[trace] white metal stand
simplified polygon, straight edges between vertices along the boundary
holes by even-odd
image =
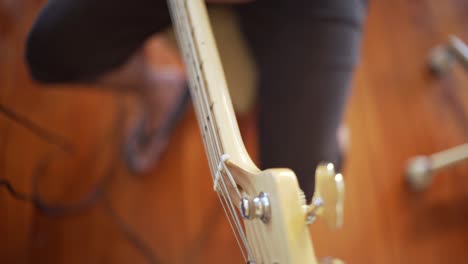
[[[426,189],[432,181],[433,176],[435,172],[441,169],[455,164],[464,160],[468,159],[468,143],[443,151],[427,156],[417,156],[410,159],[406,171],[406,178],[410,186],[413,190],[420,191]],[[429,57],[429,68],[434,74],[441,75],[447,73],[451,67],[455,62],[459,62],[468,71],[468,48],[463,41],[456,37],[451,37],[448,44],[434,48]]]

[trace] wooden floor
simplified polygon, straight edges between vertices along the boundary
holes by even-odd
[[[4,189],[0,190],[0,263],[147,263],[151,257],[155,263],[243,263],[223,212],[212,189],[212,184],[193,112],[189,111],[172,138],[169,149],[158,168],[146,175],[131,176],[120,161],[121,124],[118,120],[120,106],[118,97],[108,93],[96,92],[91,89],[63,89],[41,88],[28,79],[22,56],[22,46],[26,32],[41,3],[33,0],[0,1],[0,104],[62,136],[73,144],[72,154],[65,154],[61,148],[45,142],[4,115],[0,115],[0,177],[10,180],[14,186],[23,192],[30,193],[33,185],[31,179],[46,158],[54,157],[38,185],[42,198],[50,204],[75,203],[106,178],[109,172],[115,176],[106,187],[106,191],[95,205],[66,215],[46,215],[35,210],[31,204],[13,199]],[[320,222],[311,227],[315,249],[319,256],[337,256],[350,263],[465,263],[468,258],[468,162],[439,173],[427,192],[415,194],[409,191],[404,182],[403,172],[407,159],[418,154],[428,154],[468,141],[468,79],[459,67],[442,79],[433,78],[427,73],[425,65],[428,52],[433,46],[445,41],[449,34],[455,34],[468,41],[468,1],[458,0],[372,0],[366,28],[362,61],[356,74],[346,120],[351,132],[350,148],[345,171],[347,186],[344,229],[330,232]],[[249,151],[256,157],[255,118],[248,116],[242,118],[241,125]],[[126,99],[124,105],[132,105],[132,100]]]

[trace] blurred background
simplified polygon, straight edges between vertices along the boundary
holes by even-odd
[[[0,263],[242,263],[242,258],[218,200],[212,189],[212,183],[195,117],[191,106],[171,138],[170,144],[158,167],[144,175],[132,176],[121,161],[120,149],[128,112],[121,109],[134,109],[137,102],[132,97],[89,89],[57,89],[39,86],[30,80],[23,59],[23,47],[26,34],[44,1],[30,0],[0,0],[0,179],[7,179],[20,194],[15,198],[4,189],[0,189]],[[468,141],[468,77],[460,65],[452,67],[446,75],[434,76],[428,70],[427,59],[433,47],[447,42],[450,35],[456,35],[463,40],[468,40],[468,0],[372,0],[367,20],[361,61],[354,78],[352,93],[345,120],[350,132],[350,143],[344,173],[347,185],[344,228],[331,232],[319,221],[310,228],[317,256],[336,256],[350,263],[466,263],[468,259],[468,161],[437,172],[432,182],[423,192],[412,192],[405,180],[405,169],[411,156],[432,154]],[[254,160],[257,155],[255,111],[249,111],[238,117],[246,145]],[[181,66],[180,60],[165,39],[156,37],[151,43],[155,62]]]

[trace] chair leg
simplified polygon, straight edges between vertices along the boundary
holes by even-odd
[[[458,38],[453,36],[450,39],[448,43],[444,45],[435,47],[430,54],[428,64],[429,68],[433,74],[437,75],[441,75],[445,74],[450,70],[451,66],[457,62],[461,64],[465,69],[468,69],[468,48],[464,42]]]
[[[416,191],[420,191],[426,189],[432,181],[434,173],[439,170],[456,164],[460,162],[468,159],[468,143],[462,145],[427,156],[417,156],[411,159],[408,164],[406,171],[406,178],[408,183],[412,189]]]
[[[406,179],[411,188],[416,191],[421,191],[427,188],[432,181],[434,172],[462,161],[468,159],[468,143],[450,149],[427,156],[417,156],[410,159],[406,171]],[[468,48],[463,41],[456,37],[452,36],[449,41],[448,44],[434,48],[430,54],[428,66],[432,73],[439,76],[445,74],[450,70],[451,66],[457,62],[463,66],[468,71]]]

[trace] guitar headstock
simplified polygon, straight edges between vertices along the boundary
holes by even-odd
[[[256,173],[248,172],[233,164],[228,162],[229,168],[238,185],[239,190],[242,197],[238,205],[239,212],[242,218],[248,242],[254,263],[295,263],[299,264],[306,263],[310,264],[317,263],[340,263],[339,260],[327,258],[322,261],[317,261],[313,248],[308,226],[318,217],[323,218],[330,226],[339,227],[342,222],[342,212],[344,188],[344,183],[341,174],[336,174],[331,163],[319,165],[316,171],[316,191],[311,203],[308,205],[298,183],[294,172],[288,169],[271,169]]]
[[[335,174],[333,167],[327,164],[318,167],[316,178],[316,193],[310,205],[307,204],[294,173],[288,169],[273,169],[259,171],[248,155],[241,137],[228,91],[227,85],[206,9],[205,0],[168,0],[169,8],[189,78],[191,97],[194,104],[214,183],[214,188],[218,195],[227,215],[246,262],[252,264],[313,264],[317,263],[310,236],[308,225],[317,217],[322,217],[333,226],[339,226],[341,221],[343,194],[343,183],[341,175]],[[334,259],[326,259],[324,263],[338,263]]]

